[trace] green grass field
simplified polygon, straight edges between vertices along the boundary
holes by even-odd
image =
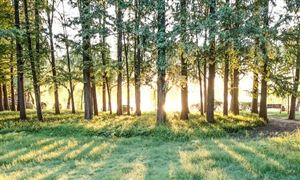
[[[258,117],[247,114],[240,116],[232,116],[225,118],[218,116],[215,124],[207,124],[204,118],[197,114],[191,115],[190,121],[180,121],[177,113],[168,114],[169,122],[162,126],[155,126],[155,114],[150,113],[138,118],[131,116],[118,117],[114,115],[102,114],[91,122],[83,121],[81,113],[74,115],[64,112],[60,117],[48,112],[45,115],[46,122],[36,122],[33,111],[29,113],[30,120],[26,122],[17,121],[17,114],[3,111],[0,115],[0,179],[131,179],[271,179],[300,179],[300,131],[273,136],[267,136],[263,134],[259,134],[253,129],[264,124]]]

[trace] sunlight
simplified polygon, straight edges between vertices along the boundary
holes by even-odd
[[[255,177],[258,177],[258,175],[254,170],[254,169],[250,163],[241,155],[237,153],[230,148],[226,145],[222,143],[217,140],[213,141],[216,143],[218,147],[226,152],[234,159],[239,162],[241,166]]]
[[[244,143],[236,142],[232,140],[230,141],[237,146],[246,150],[250,152],[255,156],[257,156],[261,158],[264,162],[268,162],[269,164],[269,162],[279,170],[284,171],[284,167],[277,161],[274,159],[267,156],[266,155],[259,152],[253,148],[249,146],[246,146]]]

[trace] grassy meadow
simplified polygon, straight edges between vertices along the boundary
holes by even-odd
[[[143,179],[296,179],[300,178],[300,131],[271,135],[266,135],[254,129],[264,125],[263,121],[253,115],[247,114],[240,116],[230,116],[225,118],[218,114],[216,124],[207,124],[205,118],[197,114],[192,114],[189,121],[180,121],[178,113],[168,113],[169,120],[167,124],[157,127],[154,113],[145,114],[140,117],[130,116],[124,116],[118,117],[114,115],[102,114],[90,122],[83,120],[81,112],[75,115],[65,112],[58,116],[49,112],[45,112],[45,122],[36,122],[34,112],[29,112],[30,121],[20,122],[16,113],[8,112],[0,112],[0,179]]]

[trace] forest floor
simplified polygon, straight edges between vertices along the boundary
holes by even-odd
[[[123,116],[119,117],[114,115],[102,114],[89,122],[82,119],[82,113],[72,114],[65,112],[58,116],[49,112],[45,112],[45,122],[36,122],[34,111],[28,114],[29,120],[25,122],[17,121],[17,114],[10,112],[0,112],[0,179],[126,179],[269,179],[300,179],[300,133],[298,121],[287,121],[274,118],[266,125],[256,116],[244,113],[240,116],[223,117],[217,114],[216,123],[212,124],[206,123],[205,118],[197,114],[191,114],[189,121],[180,121],[178,112],[168,114],[169,120],[167,124],[158,127],[155,123],[155,113],[148,113],[140,117],[130,116]]]

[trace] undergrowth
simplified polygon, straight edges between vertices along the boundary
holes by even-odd
[[[18,120],[18,114],[15,112],[2,112],[0,115],[0,134],[3,134],[13,132],[20,132],[41,133],[49,136],[90,136],[113,137],[126,137],[149,136],[169,140],[176,140],[183,141],[195,138],[215,138],[227,136],[244,136],[248,134],[248,131],[256,127],[265,124],[261,119],[254,115],[248,114],[243,114],[239,116],[230,115],[227,117],[217,114],[215,118],[216,122],[212,124],[206,122],[205,117],[195,113],[190,115],[190,119],[187,121],[180,120],[179,113],[169,113],[167,123],[159,126],[156,123],[156,118],[154,113],[146,113],[139,117],[133,115],[129,116],[126,115],[122,116],[111,115],[106,113],[102,113],[90,121],[83,120],[82,113],[72,114],[68,112],[64,112],[60,115],[55,115],[49,112],[44,113],[45,118],[44,122],[37,122],[34,112],[29,112],[28,119],[29,120],[23,121]]]

